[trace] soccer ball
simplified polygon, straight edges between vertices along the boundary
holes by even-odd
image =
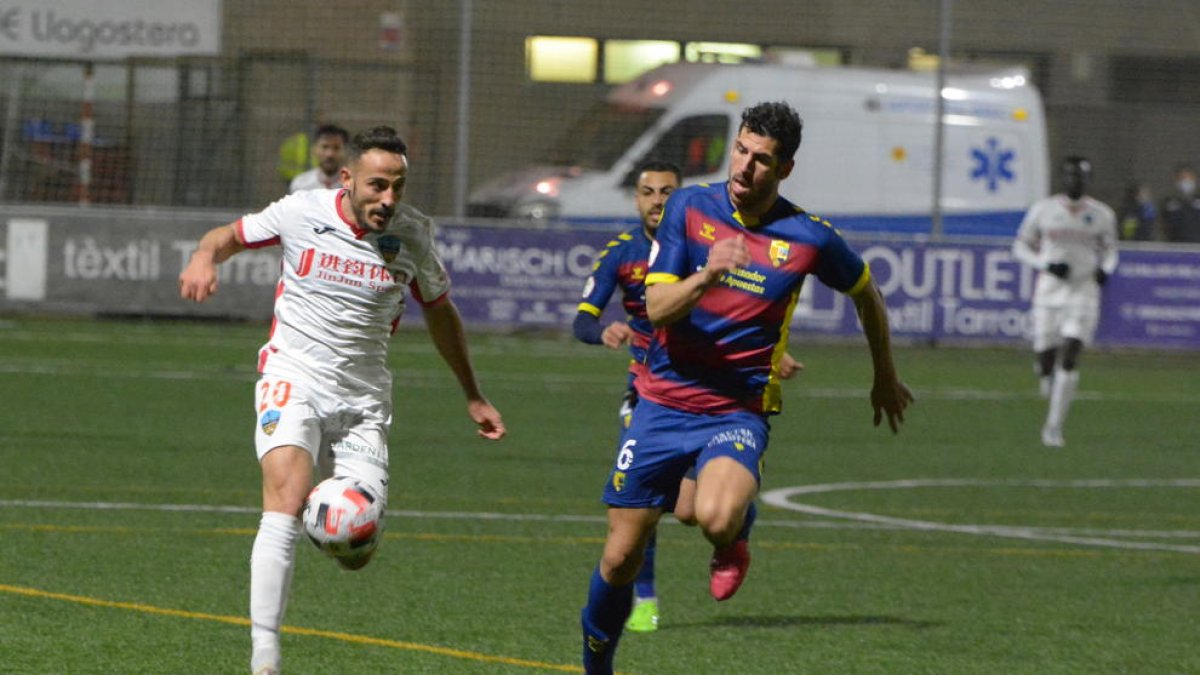
[[[347,569],[359,569],[369,561],[382,536],[383,524],[383,502],[363,483],[350,477],[333,477],[320,482],[308,495],[302,515],[303,526],[306,534],[317,547]]]

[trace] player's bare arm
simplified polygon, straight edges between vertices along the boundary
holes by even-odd
[[[217,291],[218,284],[217,265],[247,248],[238,237],[236,224],[231,223],[211,230],[202,237],[191,257],[189,263],[181,273],[179,278],[181,298],[198,302],[203,302]]]
[[[870,397],[874,414],[873,423],[877,427],[886,413],[889,426],[894,433],[898,432],[905,410],[914,400],[912,393],[898,377],[892,357],[889,329],[885,301],[873,280],[852,296],[867,340],[873,363],[874,381]]]
[[[603,332],[601,338],[603,344],[612,349],[619,349],[631,339],[633,332],[627,323],[623,322],[613,322],[606,327]]]
[[[705,292],[719,281],[725,273],[751,262],[751,257],[743,235],[720,240],[710,248],[708,260],[701,270],[675,283],[661,283],[648,286],[646,290],[647,314],[653,324],[657,326],[670,324],[688,314]]]
[[[424,308],[424,316],[428,331],[438,351],[455,376],[468,402],[468,414],[477,426],[479,435],[490,440],[500,440],[506,432],[500,413],[483,395],[474,371],[470,357],[461,316],[453,302],[448,297]]]

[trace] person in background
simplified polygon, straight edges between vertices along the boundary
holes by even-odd
[[[1160,212],[1164,240],[1169,242],[1192,243],[1200,243],[1200,197],[1197,193],[1197,171],[1190,163],[1176,166],[1174,173],[1173,192],[1163,200]]]
[[[1063,192],[1035,202],[1024,217],[1012,246],[1013,255],[1021,262],[1039,271],[1032,301],[1032,340],[1042,397],[1049,399],[1049,410],[1041,432],[1042,443],[1048,447],[1064,447],[1063,427],[1078,385],[1078,360],[1085,346],[1091,343],[1099,321],[1101,288],[1115,271],[1118,263],[1116,218],[1111,208],[1085,193],[1092,176],[1092,164],[1085,158],[1073,156],[1065,159],[1059,168]]]
[[[335,125],[326,124],[317,128],[314,137],[312,153],[316,166],[298,175],[290,181],[289,194],[304,190],[337,188],[341,186],[340,171],[346,160],[346,150],[350,139],[347,130]]]
[[[1155,238],[1155,230],[1157,219],[1157,210],[1149,185],[1142,183],[1134,183],[1128,186],[1124,195],[1119,218],[1121,240],[1149,241]]]
[[[681,172],[677,166],[668,162],[648,161],[636,168],[634,200],[641,222],[638,226],[617,236],[599,253],[588,278],[573,326],[574,336],[584,343],[602,345],[615,350],[627,344],[631,356],[626,390],[618,412],[623,433],[637,403],[636,378],[644,368],[646,350],[653,331],[645,310],[645,277],[649,268],[648,259],[660,216],[668,197],[681,184]],[[655,584],[656,534],[652,534],[646,544],[643,564],[635,583],[635,604],[626,625],[627,629],[636,632],[649,632],[658,629],[659,609]],[[616,288],[621,288],[626,319],[601,326],[599,319]]]

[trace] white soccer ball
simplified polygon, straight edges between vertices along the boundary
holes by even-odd
[[[317,547],[347,569],[357,569],[366,565],[382,537],[384,508],[382,500],[360,481],[346,477],[333,477],[320,482],[309,494],[301,517],[305,533]]]

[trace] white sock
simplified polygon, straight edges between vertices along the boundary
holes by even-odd
[[[252,648],[251,670],[254,671],[264,666],[279,667],[280,655],[279,631],[284,617],[294,566],[294,551],[299,529],[299,520],[294,516],[277,512],[263,512],[251,556],[250,609]]]
[[[1051,390],[1050,403],[1046,426],[1054,429],[1061,430],[1076,392],[1079,376],[1078,371],[1067,371],[1059,369],[1055,371]]]
[[[1039,393],[1043,399],[1048,399],[1051,397],[1054,378],[1053,375],[1039,375]]]

